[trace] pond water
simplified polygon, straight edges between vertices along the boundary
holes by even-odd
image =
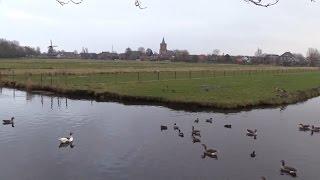
[[[297,179],[310,180],[318,179],[320,160],[320,134],[299,131],[296,125],[300,122],[320,126],[319,108],[320,98],[315,98],[300,104],[292,105],[285,108],[262,109],[236,113],[192,112],[177,111],[162,107],[146,106],[129,106],[116,103],[104,103],[28,94],[26,92],[2,88],[0,92],[0,119],[6,119],[15,116],[15,127],[0,125],[0,180],[80,180],[131,179],[135,180],[150,179],[194,180],[199,179],[236,180],[258,180],[262,175],[269,179],[292,179],[293,177],[280,174],[280,160],[285,160],[287,164],[298,169]],[[200,143],[192,143],[191,130],[193,125],[201,131],[201,143],[205,143],[210,148],[214,148],[219,150],[218,158],[202,158],[204,150]],[[58,137],[67,136],[71,130],[74,134],[74,147],[59,148]],[[259,130],[257,139],[246,136],[246,128]],[[178,136],[177,132],[173,130],[173,123],[177,123],[184,134],[183,138]],[[168,125],[168,130],[160,132],[160,125]],[[214,123],[206,123],[205,119],[214,117]],[[223,128],[225,124],[232,124],[232,129]],[[255,149],[256,157],[251,159],[250,154]],[[197,117],[201,119],[197,125],[194,121]]]

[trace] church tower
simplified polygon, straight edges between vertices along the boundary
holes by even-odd
[[[167,45],[164,39],[164,37],[160,45],[159,55],[160,54],[161,55],[165,55],[167,52]]]

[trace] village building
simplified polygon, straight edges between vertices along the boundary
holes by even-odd
[[[162,41],[160,44],[159,56],[160,55],[166,55],[167,53],[167,42],[166,44],[164,37]]]
[[[119,59],[119,55],[117,53],[113,52],[112,53],[110,52],[102,52],[98,54],[98,59],[105,60],[112,60]]]
[[[285,53],[281,55],[279,61],[279,65],[287,66],[296,65],[294,64],[299,64],[299,59],[294,55],[290,52],[285,52]]]
[[[56,57],[58,58],[69,59],[74,59],[79,58],[79,54],[78,54],[74,52],[69,52],[61,51],[59,52],[58,52]]]
[[[274,65],[278,64],[280,56],[276,54],[265,54],[263,55],[264,59],[264,64],[270,64]]]

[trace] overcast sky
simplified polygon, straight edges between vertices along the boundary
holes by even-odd
[[[187,49],[190,53],[205,54],[211,53],[213,49],[219,49],[224,53],[236,55],[253,55],[258,47],[262,49],[264,53],[275,53],[280,54],[286,51],[305,53],[309,47],[320,48],[320,2],[312,3],[308,0],[281,0],[278,5],[267,8],[263,8],[252,5],[240,0],[141,0],[148,8],[144,10],[137,9],[134,5],[134,0],[86,0],[80,5],[69,5],[61,6],[54,0],[0,0],[0,38],[20,41],[21,45],[40,46],[41,50],[45,52],[51,38],[57,47],[68,51],[79,50],[83,47],[88,47],[90,52],[111,51],[112,44],[117,52],[123,52],[127,46],[136,49],[141,46],[158,51],[161,40],[165,37],[169,49]]]

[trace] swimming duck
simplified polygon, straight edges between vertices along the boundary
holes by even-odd
[[[14,122],[14,117],[13,117],[9,120],[3,120],[3,124],[13,124]]]
[[[161,125],[160,129],[162,130],[160,131],[167,130],[167,126]]]
[[[212,157],[217,156],[218,152],[218,150],[212,149],[207,149],[207,146],[204,144],[201,145],[204,147],[204,154],[210,157]]]
[[[182,133],[180,129],[179,130],[179,135],[180,137],[184,137],[183,131]]]
[[[193,135],[192,134],[193,142],[194,143],[200,143],[201,141],[201,140],[197,138]]]
[[[232,128],[232,125],[230,124],[228,124],[223,126],[226,128]]]
[[[192,126],[192,133],[200,133],[200,130],[195,130],[194,126]]]
[[[297,170],[295,168],[288,166],[285,165],[285,161],[283,160],[280,162],[282,163],[281,168],[281,172],[284,172],[289,174],[293,176],[296,176]]]
[[[63,137],[59,139],[60,143],[64,144],[65,143],[72,143],[74,139],[72,135],[74,134],[70,132],[69,137]]]
[[[192,135],[195,136],[201,137],[201,134],[199,133],[193,132]]]
[[[173,127],[174,130],[179,130],[179,128],[176,124],[176,122]]]
[[[254,150],[250,155],[252,158],[256,157],[256,154]]]
[[[299,129],[305,131],[310,130],[310,125],[306,125],[306,124],[299,123],[298,125]]]
[[[198,117],[195,121],[194,119],[194,123],[199,123],[199,119]]]
[[[206,119],[206,122],[211,123],[213,122],[213,119],[211,117],[210,119]]]
[[[257,129],[253,130],[247,129],[246,132],[247,130],[247,135],[250,136],[257,136]]]
[[[311,127],[311,131],[314,132],[320,132],[320,127],[315,127],[313,124]]]

